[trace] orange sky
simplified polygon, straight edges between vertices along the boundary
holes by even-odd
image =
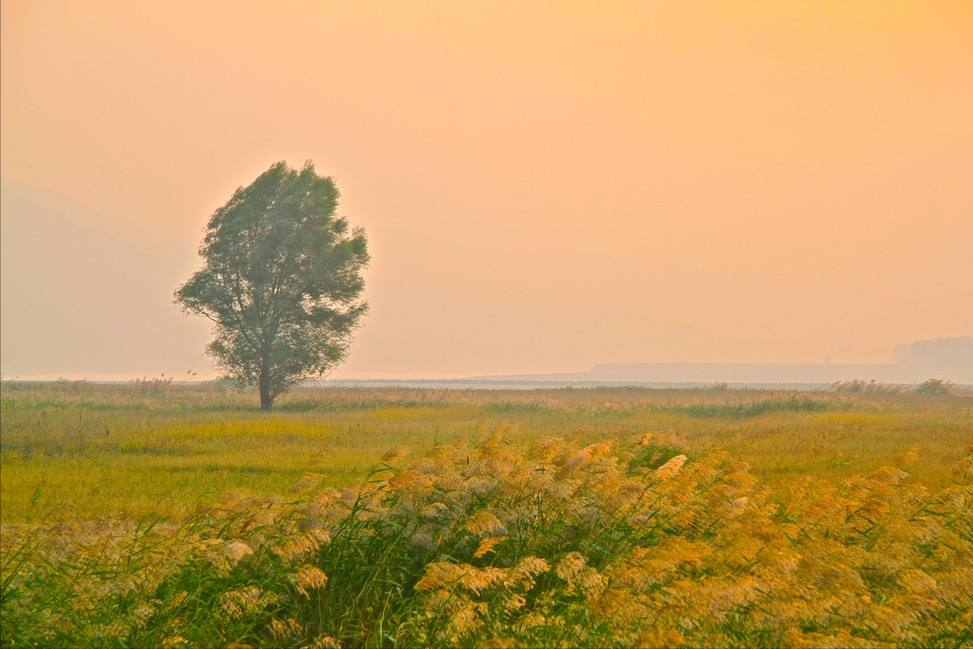
[[[71,218],[136,250],[115,301],[104,299],[96,310],[52,288],[29,304],[30,270],[4,264],[2,368],[5,374],[125,375],[210,370],[200,354],[209,329],[171,306],[171,292],[198,265],[195,249],[210,212],[275,160],[314,161],[343,191],[342,212],[368,232],[373,259],[366,291],[372,310],[338,376],[429,376],[584,369],[601,361],[885,361],[897,342],[973,332],[973,3],[966,0],[865,1],[497,2],[63,2],[3,0],[0,175],[6,187],[27,185],[86,207]],[[106,267],[80,262],[63,271],[90,289],[105,280]],[[45,259],[42,244],[16,241],[5,233],[4,247],[42,246],[30,258]]]

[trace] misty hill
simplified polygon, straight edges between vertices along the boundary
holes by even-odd
[[[973,383],[973,335],[964,337],[942,338],[916,341],[910,344],[899,346],[896,351],[896,365],[907,371],[910,375],[937,376],[960,383]]]
[[[687,363],[671,362],[655,363],[631,362],[598,364],[586,372],[572,373],[513,375],[478,377],[493,380],[626,383],[704,383],[722,382],[740,384],[761,384],[830,383],[857,379],[891,383],[916,383],[932,377],[940,378],[959,384],[973,384],[973,336],[918,341],[898,348],[896,362],[883,364],[807,363]]]
[[[146,238],[54,192],[17,185],[4,185],[0,189],[0,367],[4,376],[33,375],[56,375],[62,373],[108,373],[143,372],[147,366],[172,373],[205,367],[199,353],[201,345],[186,345],[186,357],[175,359],[159,350],[159,341],[177,336],[185,340],[189,324],[172,304],[173,281],[166,277],[164,253],[139,242]]]

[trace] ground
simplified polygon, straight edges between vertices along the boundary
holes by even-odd
[[[0,413],[2,524],[0,528],[0,646],[336,649],[402,647],[819,647],[973,647],[973,395],[927,384],[924,394],[858,383],[818,392],[713,389],[584,389],[483,391],[307,388],[290,392],[270,414],[256,409],[255,395],[220,386],[145,381],[127,385],[3,383]]]
[[[3,523],[83,519],[113,514],[181,516],[234,490],[266,495],[284,493],[306,472],[320,473],[329,485],[356,484],[390,447],[405,447],[418,456],[438,444],[477,441],[496,431],[513,443],[527,443],[544,436],[558,436],[578,445],[599,441],[627,442],[647,432],[694,453],[720,448],[750,464],[753,473],[773,489],[808,473],[834,482],[887,465],[896,465],[913,445],[919,448],[912,476],[929,487],[936,487],[973,439],[973,397],[869,393],[803,392],[713,389],[657,390],[631,388],[473,391],[381,388],[301,388],[280,399],[273,413],[258,411],[253,394],[215,385],[185,386],[150,380],[132,385],[108,385],[79,382],[3,383],[0,409],[2,454],[0,501]]]

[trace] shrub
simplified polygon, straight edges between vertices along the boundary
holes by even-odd
[[[930,378],[918,386],[915,391],[917,395],[932,396],[943,396],[953,394],[953,387],[951,383],[942,379]]]
[[[864,394],[886,394],[890,395],[901,394],[905,391],[902,386],[898,385],[878,382],[874,380],[866,381],[859,379],[837,382],[832,384],[832,388],[837,392],[841,393]]]

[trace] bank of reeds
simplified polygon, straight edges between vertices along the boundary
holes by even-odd
[[[480,646],[499,647],[611,646],[679,647],[968,647],[973,643],[973,450],[955,466],[950,482],[933,492],[909,480],[909,466],[920,460],[911,452],[898,468],[885,468],[834,486],[808,477],[783,493],[769,493],[741,463],[719,453],[690,457],[647,436],[627,444],[605,442],[577,448],[551,438],[522,449],[495,436],[478,447],[439,446],[415,459],[394,448],[358,487],[342,490],[320,486],[318,475],[306,475],[288,498],[232,497],[175,525],[160,520],[79,522],[45,527],[7,526],[2,542],[2,644],[6,647],[305,647]]]

